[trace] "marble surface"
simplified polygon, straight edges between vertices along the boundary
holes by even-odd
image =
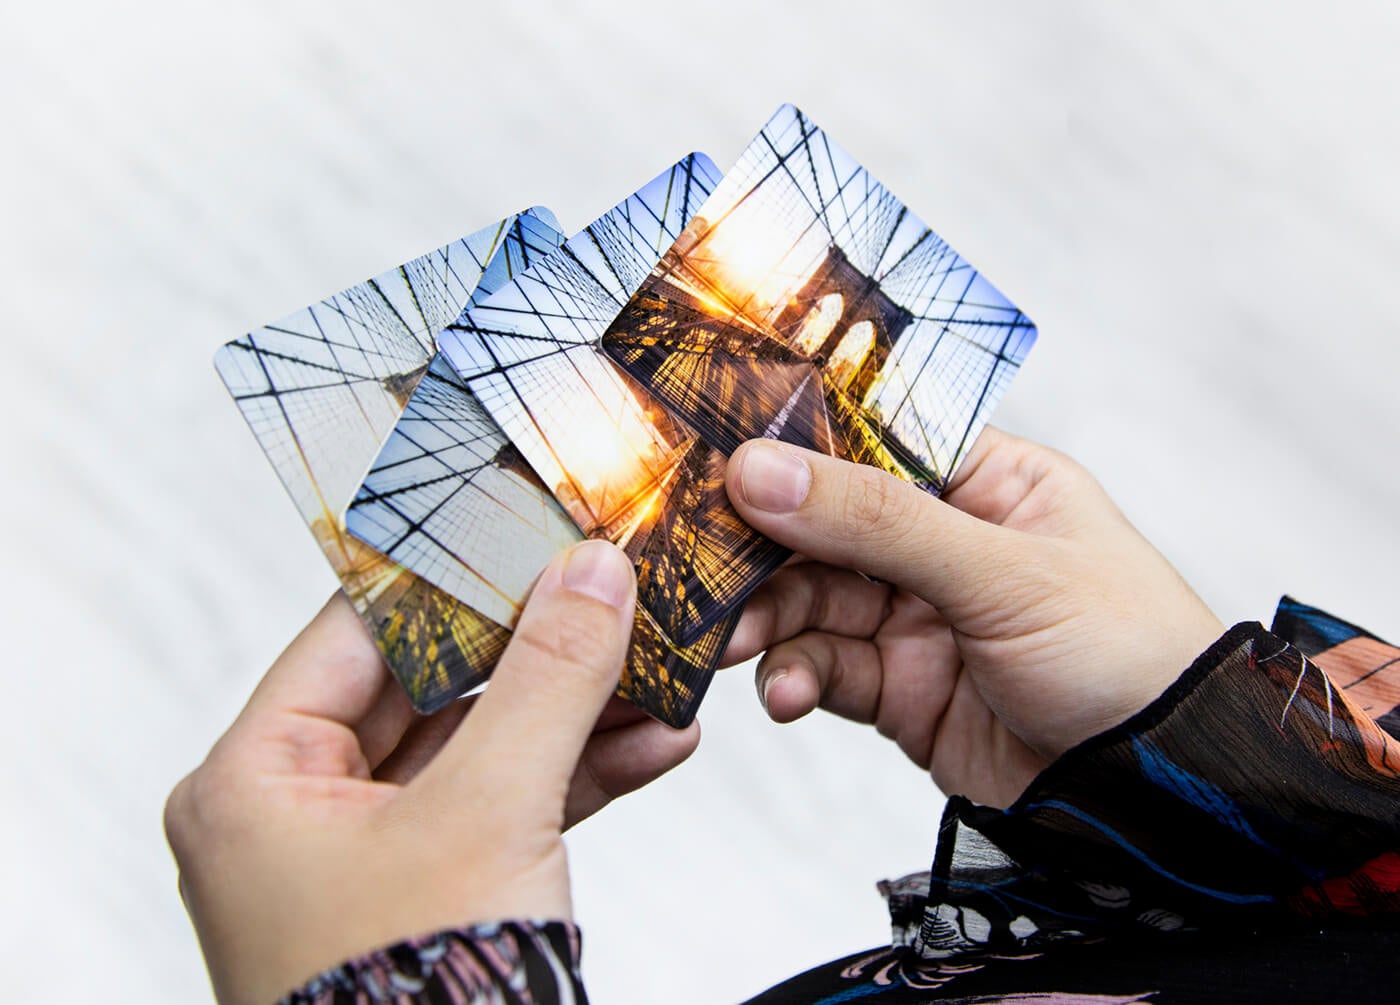
[[[0,580],[9,650],[0,720],[4,821],[0,828],[0,955],[4,1000],[201,1001],[209,994],[159,827],[165,792],[200,759],[273,656],[335,585],[215,376],[209,358],[222,341],[530,203],[545,203],[572,229],[691,148],[728,164],[781,101],[796,101],[1038,321],[1042,339],[995,421],[1080,457],[1225,619],[1267,618],[1283,590],[1400,636],[1395,579],[1384,570],[1400,544],[1400,396],[1396,396],[1400,196],[1397,187],[1400,10],[1386,3],[962,3],[454,4],[286,3],[8,4],[0,42],[4,374],[6,575]],[[702,751],[676,774],[582,827],[570,839],[589,981],[596,1001],[732,1001],[798,969],[887,937],[875,879],[928,866],[941,800],[925,777],[870,731],[822,717],[781,729],[762,719],[746,669],[721,677],[704,710]]]

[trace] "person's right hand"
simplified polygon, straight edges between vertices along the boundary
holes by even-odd
[[[726,474],[729,497],[746,523],[804,557],[779,571],[752,596],[726,653],[726,664],[739,662],[767,650],[756,671],[759,692],[772,719],[791,722],[818,707],[875,726],[931,773],[939,788],[992,805],[1008,806],[1042,767],[1072,746],[1145,708],[1223,631],[1221,623],[1160,554],[1135,530],[1086,470],[1056,451],[987,428],[940,499],[883,472],[774,441],[752,440],[733,454]]]

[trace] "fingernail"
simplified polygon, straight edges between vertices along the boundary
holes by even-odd
[[[761,684],[760,693],[760,699],[766,711],[769,707],[768,699],[770,691],[775,683],[787,676],[787,670],[779,670],[764,677]]]
[[[806,498],[811,485],[811,470],[805,460],[774,445],[765,443],[754,443],[748,449],[743,459],[739,482],[745,499],[753,507],[772,513],[788,513],[796,510]]]
[[[562,582],[565,588],[589,596],[613,607],[622,607],[630,597],[633,583],[631,565],[624,553],[614,546],[602,540],[589,540],[574,546],[567,556],[562,573]]]

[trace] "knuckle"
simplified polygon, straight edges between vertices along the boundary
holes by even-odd
[[[825,625],[830,622],[834,614],[834,601],[837,597],[837,591],[832,588],[830,570],[826,567],[814,567],[806,570],[802,578],[801,607],[807,614],[806,623],[813,626]]]
[[[210,832],[211,815],[216,818],[221,807],[216,785],[210,785],[208,766],[201,766],[178,782],[165,803],[165,837],[177,859],[184,859],[189,851],[204,843]]]
[[[888,714],[886,708],[882,705],[876,713],[874,727],[879,735],[884,739],[894,741],[898,739],[899,731],[898,722]]]
[[[756,626],[757,632],[765,641],[771,639],[778,624],[781,611],[778,591],[782,584],[764,584],[750,596],[744,607],[745,613],[752,625]]]
[[[163,825],[167,840],[177,857],[181,855],[184,848],[188,847],[192,823],[190,801],[191,776],[186,776],[173,788],[165,803],[163,813]]]
[[[240,803],[230,779],[214,765],[207,762],[178,782],[168,797],[164,808],[163,821],[166,836],[177,861],[183,861],[191,852],[215,839],[226,830],[237,814]]]
[[[590,757],[585,756],[580,759],[579,766],[579,771],[586,785],[592,788],[597,795],[601,797],[600,802],[605,805],[627,793],[626,787],[619,784],[602,772]]]
[[[764,585],[771,591],[768,596],[781,595],[781,605],[774,599],[769,637],[771,642],[784,641],[812,624],[817,624],[825,609],[828,591],[824,587],[820,569],[809,562],[782,569]]]
[[[1060,471],[1086,482],[1096,482],[1092,472],[1075,458],[1057,449],[1043,447],[1045,468]]]

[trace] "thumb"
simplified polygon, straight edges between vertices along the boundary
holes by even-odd
[[[604,541],[582,541],[549,564],[538,579],[490,683],[456,733],[420,778],[428,789],[443,786],[456,790],[468,781],[501,798],[499,806],[562,814],[565,795],[583,750],[608,699],[615,691],[627,651],[634,614],[635,578],[631,563],[620,550]]]
[[[807,558],[863,572],[915,593],[951,620],[1016,566],[1019,535],[955,509],[921,489],[873,466],[849,462],[775,440],[750,440],[733,453],[727,469],[726,486],[731,501],[746,524]]]

